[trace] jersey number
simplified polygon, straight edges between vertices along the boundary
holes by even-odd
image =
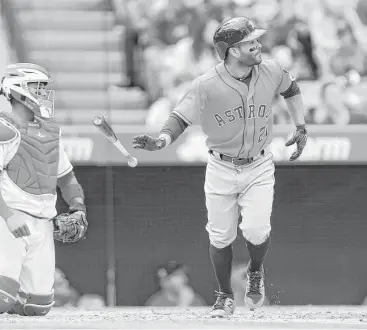
[[[258,140],[258,143],[263,142],[261,141],[265,140],[263,139],[268,137],[268,125],[267,125],[260,127],[260,132]]]

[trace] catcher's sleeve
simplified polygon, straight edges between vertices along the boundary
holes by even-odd
[[[0,192],[0,218],[1,216],[4,220],[5,219],[9,218],[13,214],[10,209],[5,202],[1,193],[1,189]],[[1,178],[0,180],[1,182]]]
[[[17,129],[11,124],[6,120],[0,116],[0,181],[2,180],[1,176],[2,172],[10,161],[14,156],[16,152],[19,145],[20,139],[20,135]],[[2,195],[0,189],[0,216],[5,219],[6,219],[12,215],[12,213],[10,209],[5,202]]]
[[[59,154],[58,173],[58,178],[59,178],[67,174],[72,171],[73,167],[65,151],[64,145],[61,139],[59,142]]]
[[[0,172],[2,171],[14,156],[18,148],[20,141],[20,134],[18,130],[11,124],[5,119],[0,117]]]
[[[81,186],[78,182],[73,171],[70,171],[65,175],[59,178],[58,179],[57,184],[62,194],[63,198],[69,206],[73,211],[78,210],[86,212],[86,209],[84,203],[84,194],[83,190]]]

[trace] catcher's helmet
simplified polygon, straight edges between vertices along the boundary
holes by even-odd
[[[53,82],[53,80],[49,72],[44,68],[38,65],[30,63],[17,63],[15,64],[7,65],[5,75],[2,79],[1,87],[0,88],[2,93],[9,100],[16,100],[32,111],[37,116],[45,118],[51,118],[54,114],[54,90],[41,88],[41,85],[47,86],[46,85]],[[37,87],[31,87],[30,83],[36,84]]]
[[[258,38],[262,35],[267,31],[266,29],[256,28],[253,23],[249,18],[245,17],[237,17],[228,20],[219,25],[214,34],[213,38],[213,42],[219,56],[222,60],[225,58],[227,50],[234,45],[238,43],[243,42],[250,41]]]

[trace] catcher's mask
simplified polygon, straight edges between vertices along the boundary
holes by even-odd
[[[38,65],[29,63],[17,63],[7,66],[5,75],[2,79],[2,84],[1,88],[2,92],[9,101],[14,100],[22,104],[37,116],[43,118],[51,118],[54,114],[54,97],[55,91],[50,89],[45,88],[48,84],[53,82],[52,77],[46,69]]]

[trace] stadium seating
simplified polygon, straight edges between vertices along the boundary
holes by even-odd
[[[123,47],[124,29],[116,26],[114,13],[109,0],[12,0],[10,2],[15,10],[17,18],[23,34],[23,38],[27,52],[27,60],[48,67],[55,79],[57,118],[70,124],[85,123],[96,113],[103,113],[109,117],[112,116],[119,123],[141,123],[144,118],[143,114],[147,106],[147,97],[142,91],[128,88],[109,88],[114,85],[123,86],[129,84],[125,74],[125,68]]]

